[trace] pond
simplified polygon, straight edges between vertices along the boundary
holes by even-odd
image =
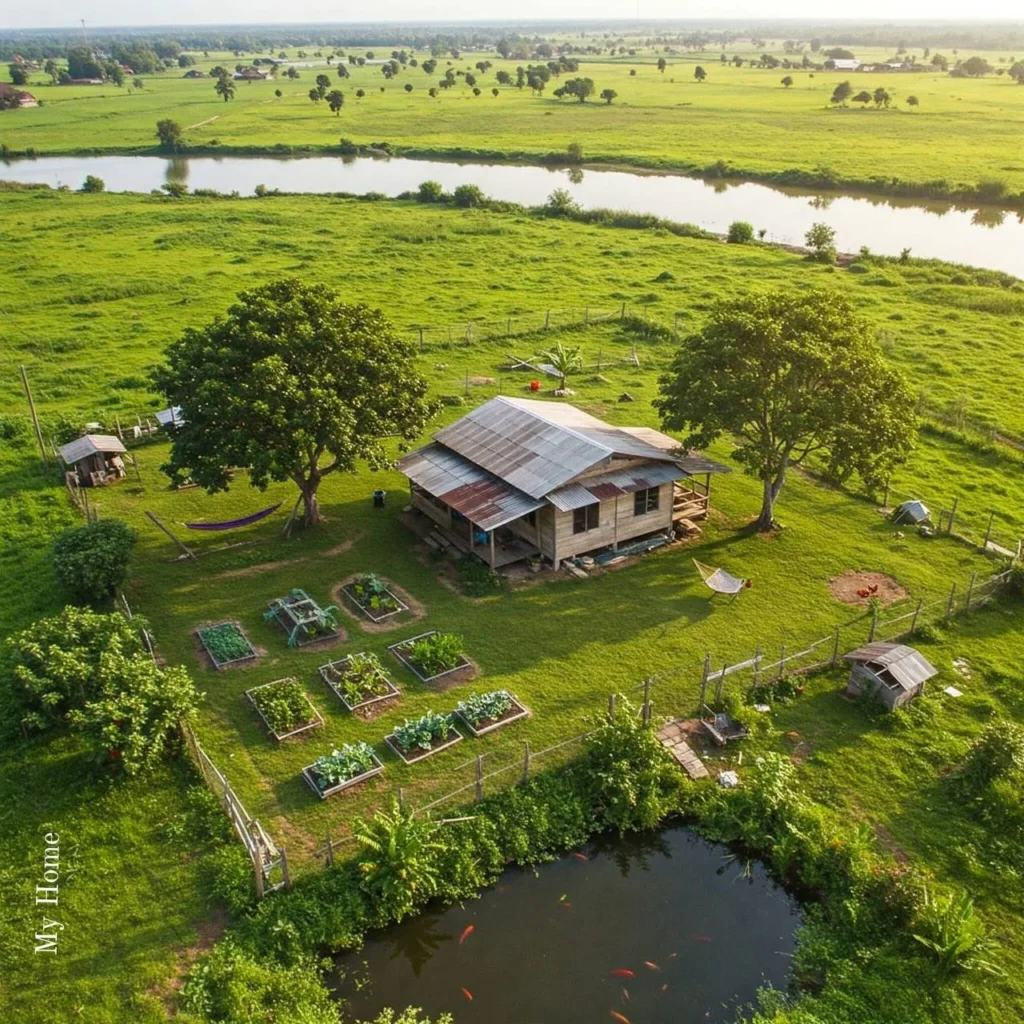
[[[331,986],[347,1002],[346,1019],[371,1020],[384,1007],[420,1006],[429,1016],[451,1011],[458,1024],[568,1024],[624,1020],[637,1024],[710,1024],[733,1021],[738,1008],[754,1001],[757,989],[766,984],[785,989],[800,918],[797,903],[769,878],[761,864],[746,865],[732,858],[726,848],[703,841],[682,826],[638,836],[603,836],[588,849],[534,870],[509,870],[480,900],[446,909],[434,909],[368,937],[363,950],[338,956]]]
[[[906,247],[917,257],[937,258],[1024,276],[1024,213],[1011,213],[995,207],[965,208],[942,202],[921,203],[840,193],[810,194],[747,182],[708,181],[676,175],[647,175],[622,171],[570,169],[508,164],[461,163],[432,160],[313,157],[294,158],[211,156],[169,159],[149,156],[103,156],[95,157],[53,157],[10,161],[0,168],[0,179],[78,187],[89,173],[102,178],[110,191],[149,192],[169,180],[183,181],[191,187],[250,195],[258,184],[291,192],[379,192],[391,195],[413,190],[424,180],[438,180],[448,191],[461,184],[476,184],[492,198],[540,206],[554,188],[566,188],[583,207],[638,211],[724,233],[733,221],[742,220],[765,232],[766,241],[800,245],[810,224],[820,220],[835,228],[839,251],[856,253],[863,245],[880,254],[897,256]]]

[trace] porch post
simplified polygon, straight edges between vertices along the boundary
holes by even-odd
[[[536,545],[538,550],[538,554],[542,554],[541,537],[541,513],[544,509],[538,509],[535,513],[535,523]]]
[[[706,474],[705,487],[705,494],[708,499],[708,504],[710,497],[710,487],[711,473]]]
[[[613,542],[612,549],[617,552],[618,548],[617,537],[618,518],[619,506],[619,495],[616,493],[613,510]]]
[[[492,571],[495,569],[495,531],[492,529],[489,533],[490,564]]]
[[[469,551],[470,555],[475,554],[475,531],[473,522],[467,517],[468,530],[469,536]]]

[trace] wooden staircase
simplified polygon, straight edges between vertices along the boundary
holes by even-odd
[[[693,523],[707,518],[709,501],[708,496],[686,487],[675,484],[673,491],[673,506],[672,521],[675,523],[685,519]]]

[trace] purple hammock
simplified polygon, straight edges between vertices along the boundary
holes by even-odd
[[[238,519],[223,522],[205,523],[201,522],[183,523],[184,526],[192,530],[221,531],[247,526],[268,517],[280,508],[282,503],[278,503],[268,508]]]

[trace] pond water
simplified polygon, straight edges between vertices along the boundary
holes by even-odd
[[[638,211],[693,224],[722,234],[734,220],[748,221],[770,241],[800,245],[810,224],[823,220],[835,229],[839,251],[856,253],[862,245],[884,255],[898,255],[906,247],[915,255],[1001,270],[1024,277],[1024,215],[990,207],[972,209],[939,202],[923,204],[838,193],[813,195],[746,182],[707,181],[675,175],[647,175],[625,172],[419,160],[324,157],[190,157],[101,156],[97,157],[54,157],[11,161],[0,167],[0,179],[78,187],[88,173],[103,178],[109,190],[147,192],[170,180],[183,181],[190,187],[251,194],[257,184],[292,192],[379,192],[391,195],[415,189],[423,180],[434,179],[450,190],[461,184],[476,184],[492,198],[540,206],[555,187],[567,188],[583,207]]]
[[[432,910],[369,937],[362,951],[338,956],[331,986],[347,1003],[346,1019],[373,1019],[383,1007],[419,1006],[431,1017],[445,1011],[453,1013],[458,1024],[569,1024],[624,1020],[637,1024],[710,1024],[733,1021],[738,1007],[752,1003],[760,985],[786,986],[799,918],[798,905],[755,864],[746,869],[723,847],[705,842],[681,826],[639,836],[603,837],[583,853],[573,854],[536,870],[509,870],[482,898],[460,907]]]

